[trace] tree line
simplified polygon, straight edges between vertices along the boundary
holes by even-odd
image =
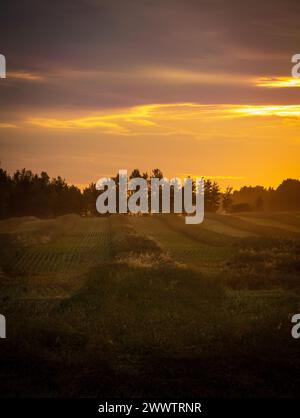
[[[92,183],[81,191],[77,186],[68,184],[61,176],[52,178],[45,172],[37,174],[25,169],[15,171],[12,175],[0,167],[0,218],[31,215],[41,217],[51,217],[71,213],[76,213],[82,215],[97,215],[96,206],[96,199],[100,192],[96,188],[96,184]],[[261,186],[251,187],[242,187],[238,192],[228,188],[222,193],[218,184],[206,178],[204,182],[205,202],[205,211],[214,212],[221,210],[229,212],[255,210],[300,210],[300,181],[292,179],[284,180],[276,190],[271,188],[266,189]],[[151,177],[164,178],[161,170],[157,168],[149,173],[134,169],[128,178],[142,177],[150,183]],[[114,180],[118,183],[118,175]]]
[[[233,192],[231,188],[227,188],[223,196],[223,207],[225,199],[225,209],[232,212],[249,211],[300,211],[300,181],[297,179],[293,179],[289,178],[282,181],[282,183],[276,188],[266,188],[262,186],[244,186],[239,190]]]

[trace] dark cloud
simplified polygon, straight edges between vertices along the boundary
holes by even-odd
[[[274,75],[290,75],[290,57],[299,50],[300,32],[298,20],[300,5],[299,1],[285,0],[250,1],[224,0],[72,0],[51,1],[47,0],[6,1],[1,7],[0,21],[1,35],[1,52],[7,56],[8,71],[25,71],[42,75],[44,80],[9,79],[0,85],[0,106],[6,109],[56,107],[98,108],[157,102],[190,101],[213,103],[249,101],[256,103],[272,100],[278,103],[297,100],[297,91],[276,92],[243,85],[232,85],[224,80],[223,86],[219,81],[224,73],[254,77]],[[164,83],[148,77],[142,78],[142,68],[161,68],[186,70],[197,73],[216,73],[217,84],[201,82],[192,85],[188,83]],[[84,75],[90,71],[108,74],[119,74],[115,76]],[[81,72],[78,77],[68,76],[70,70]],[[136,76],[136,70],[141,70],[140,74]]]

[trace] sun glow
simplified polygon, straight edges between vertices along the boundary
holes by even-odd
[[[300,87],[300,78],[282,77],[264,77],[262,78],[261,78],[256,81],[256,85],[260,87],[277,88],[285,88],[296,87]]]
[[[265,117],[274,116],[284,118],[300,118],[300,105],[270,105],[266,106],[243,106],[232,109],[232,113],[238,114],[242,116],[267,116]]]

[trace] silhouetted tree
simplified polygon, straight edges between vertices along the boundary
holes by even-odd
[[[276,203],[279,209],[290,210],[300,210],[300,181],[293,179],[286,179],[279,185],[276,191]]]
[[[95,183],[91,183],[88,187],[84,188],[83,192],[82,201],[83,213],[87,215],[97,215],[98,213],[96,209],[96,200],[100,192],[96,190],[96,185]]]
[[[224,194],[223,192],[222,201],[222,205],[224,210],[227,211],[229,210],[231,205],[232,205],[233,201],[232,196],[232,192],[233,188],[228,186],[229,187],[226,187]]]
[[[209,178],[204,181],[204,195],[205,199],[204,201],[205,207],[205,211],[211,212],[215,212],[218,210],[220,203],[221,194],[219,186],[216,182],[212,182]]]
[[[262,211],[264,207],[264,202],[261,196],[257,197],[257,198],[255,202],[255,207],[257,211]]]
[[[0,167],[0,217],[2,218],[8,216],[9,216],[10,204],[12,185],[12,180],[8,173]]]
[[[97,215],[96,206],[97,197],[100,193],[93,182],[81,192],[79,188],[73,185],[68,185],[66,181],[60,176],[51,179],[46,172],[35,174],[26,169],[18,170],[11,176],[4,169],[0,167],[0,217],[32,215],[43,217],[51,217],[73,212],[84,215]],[[221,195],[223,209],[230,211],[269,210],[300,210],[300,180],[287,179],[282,182],[275,191],[272,187],[267,189],[261,186],[250,187],[245,185],[238,191],[232,192],[232,188],[228,187],[222,195],[217,183],[208,179],[204,181],[205,203],[205,211],[215,212],[220,208]],[[149,193],[149,210],[150,208],[150,182],[153,177],[163,179],[163,172],[157,168],[153,169],[150,175],[146,173],[141,174],[140,170],[136,168],[130,173],[130,178],[142,177],[147,181]],[[174,192],[171,186],[170,198],[171,202],[171,211],[173,211]],[[193,187],[193,202],[195,202],[195,181]],[[115,179],[118,194],[118,175]],[[159,194],[161,206],[162,194],[160,188]]]

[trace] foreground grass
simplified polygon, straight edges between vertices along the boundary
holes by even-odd
[[[2,265],[6,265],[0,280],[0,295],[1,313],[6,315],[8,322],[8,338],[0,343],[0,384],[1,396],[181,396],[298,396],[300,379],[296,371],[299,366],[297,341],[290,337],[290,316],[299,310],[299,293],[296,279],[298,250],[297,240],[284,238],[240,236],[225,228],[215,246],[213,239],[215,232],[205,241],[209,228],[202,232],[183,232],[176,219],[132,218],[117,216],[92,220],[71,217],[58,221],[57,232],[45,241],[45,225],[33,228],[36,242],[30,239],[30,227],[19,222],[18,231],[7,228],[2,236]],[[45,260],[54,252],[76,252],[76,271],[67,263],[62,275],[61,267],[44,272],[32,262],[32,268],[20,272],[10,263],[5,264],[9,254],[28,254],[32,251],[45,252]],[[95,231],[102,235],[102,245],[96,238],[87,244],[65,245],[85,241],[84,235]],[[94,263],[86,262],[94,250],[99,257]],[[273,280],[279,270],[282,280]]]

